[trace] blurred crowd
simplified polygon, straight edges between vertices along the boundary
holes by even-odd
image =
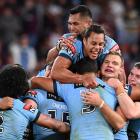
[[[11,63],[18,63],[22,65],[32,76],[40,69],[45,65],[48,51],[55,45],[57,41],[63,34],[68,32],[67,27],[67,18],[69,9],[79,4],[84,4],[88,6],[92,12],[93,16],[93,21],[103,25],[108,33],[119,45],[122,51],[125,61],[125,69],[127,74],[135,61],[140,61],[140,1],[138,0],[0,0],[0,67],[6,64]]]

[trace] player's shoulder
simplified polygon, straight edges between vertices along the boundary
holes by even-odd
[[[114,39],[106,35],[105,36],[105,46],[104,51],[120,51],[119,45],[118,45]]]

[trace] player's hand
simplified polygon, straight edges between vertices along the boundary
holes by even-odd
[[[1,99],[0,104],[0,109],[4,109],[3,110],[7,109],[12,108],[14,103],[14,99],[10,97],[5,97]]]
[[[120,88],[118,87],[123,86],[123,83],[119,81],[121,80],[114,78],[110,78],[107,82],[109,85],[115,89]]]
[[[73,54],[76,52],[75,47],[73,47],[73,43],[75,42],[75,37],[76,39],[77,34],[73,34],[75,33],[71,34],[72,35],[67,38],[61,37],[59,41],[58,41],[56,46],[57,48],[57,50],[61,50],[62,47],[67,47],[71,50]]]
[[[96,82],[95,75],[92,75],[92,76],[88,74],[86,74],[82,76],[83,84],[85,87],[89,88],[93,88],[98,86],[98,83]]]
[[[91,105],[99,107],[102,102],[102,100],[99,95],[98,92],[94,91],[87,91],[89,92],[81,93],[82,99],[84,104]]]
[[[121,68],[121,70],[119,74],[119,79],[121,82],[121,84],[122,82],[124,87],[126,83],[126,76],[124,68]]]

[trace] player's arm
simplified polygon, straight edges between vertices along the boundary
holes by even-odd
[[[98,107],[105,118],[108,122],[114,129],[118,131],[119,130],[124,127],[125,123],[124,117],[123,119],[122,116],[110,108],[99,95],[97,92],[92,93],[90,92],[85,93],[87,94],[83,94],[81,95],[83,99],[83,101],[85,104],[92,105]]]
[[[73,44],[76,37],[76,34],[72,34],[67,38],[61,37],[58,41],[56,45],[56,46],[49,50],[46,60],[47,63],[54,61],[57,56],[58,56],[59,52],[63,46],[66,46],[70,48],[71,49],[70,45],[71,46]]]
[[[43,89],[49,92],[54,93],[53,80],[51,78],[39,77],[32,77],[29,81],[30,88],[35,89],[33,88],[38,88]]]
[[[130,96],[133,101],[140,101],[140,87],[136,86],[134,87],[132,87],[131,91],[131,95]]]
[[[125,91],[125,90],[122,84],[118,79],[112,79],[114,78],[110,79],[108,83],[114,87],[116,91],[116,93],[120,107],[121,107],[121,109],[126,117],[126,118],[131,119],[133,119],[140,118],[140,102],[136,102],[134,103],[133,101],[128,95]]]
[[[14,99],[10,97],[3,97],[5,98],[1,98],[0,103],[0,109],[6,110],[4,109],[12,108],[13,107]]]
[[[58,56],[54,62],[51,72],[51,78],[54,79],[55,79],[61,82],[68,83],[80,83],[84,82],[82,80],[82,76],[78,74],[76,74],[72,72],[68,69],[71,65],[72,63],[70,59],[60,56]]]
[[[50,117],[49,116],[44,114],[40,114],[40,115],[37,121],[36,122],[38,125],[46,127],[50,129],[52,129],[56,131],[64,133],[68,133],[70,130],[70,129],[69,125],[61,121],[59,121]]]
[[[52,68],[51,74],[51,78],[59,81],[63,83],[73,83],[82,84],[86,87],[88,88],[91,87],[96,87],[98,85],[95,79],[95,74],[93,73],[94,76],[92,76],[88,74],[81,75],[79,74],[74,73],[68,69],[70,67],[71,63],[72,63],[70,59],[65,58],[61,56],[58,56],[55,61]]]
[[[117,87],[116,92],[120,106],[123,112],[128,119],[133,119],[140,118],[140,102],[133,102],[133,101],[127,94],[124,89],[122,85],[121,84]]]
[[[57,119],[53,119],[48,115],[44,114],[40,114],[36,121],[34,122],[36,123],[41,126],[42,126],[46,127],[50,129],[54,129],[55,131],[64,132],[69,132],[70,130],[69,124],[68,126],[66,123],[65,123],[61,121],[55,120]],[[29,104],[33,107],[31,108],[37,108],[37,103],[31,99],[26,99],[25,98],[24,103]]]
[[[49,50],[46,60],[46,63],[48,63],[55,60],[55,59],[58,55],[59,53],[59,49],[58,51],[57,47],[53,47],[53,48]]]

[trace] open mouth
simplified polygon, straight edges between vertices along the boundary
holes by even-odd
[[[105,69],[105,72],[112,73],[113,73],[113,70],[109,69]]]

